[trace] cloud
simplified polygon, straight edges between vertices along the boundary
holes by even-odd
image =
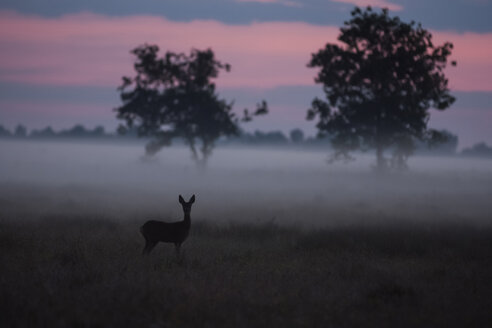
[[[291,7],[303,7],[303,4],[299,2],[287,0],[236,0],[236,2],[250,2],[254,3],[271,4],[277,4],[286,6]]]
[[[336,2],[352,4],[352,5],[360,7],[366,7],[368,6],[382,8],[387,8],[392,11],[400,11],[404,8],[400,5],[389,2],[386,0],[331,0],[332,2]]]
[[[244,25],[229,25],[215,21],[198,20],[189,22],[177,22],[154,16],[111,17],[86,13],[50,18],[22,15],[11,12],[2,12],[0,16],[0,81],[46,85],[99,86],[118,87],[122,75],[131,75],[133,58],[129,51],[133,48],[144,43],[157,43],[163,51],[187,52],[193,47],[201,49],[211,47],[215,52],[218,59],[232,64],[232,72],[221,75],[217,81],[219,88],[254,88],[263,89],[281,86],[312,85],[315,71],[306,67],[312,53],[323,47],[328,42],[335,42],[339,32],[339,27],[314,25],[306,23],[282,22],[255,23]],[[449,68],[450,85],[457,90],[492,91],[492,33],[461,33],[433,31],[434,38],[440,43],[449,40],[455,44],[452,59],[458,61],[458,66]]]

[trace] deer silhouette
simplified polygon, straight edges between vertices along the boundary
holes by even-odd
[[[184,214],[184,218],[182,221],[174,222],[164,222],[152,220],[148,221],[143,225],[141,226],[140,231],[146,242],[145,246],[143,250],[143,254],[149,254],[158,242],[174,243],[177,257],[179,257],[181,245],[186,239],[188,236],[191,225],[191,221],[190,214],[192,205],[195,201],[195,195],[193,195],[187,203],[180,194],[179,195],[179,202],[182,206]]]

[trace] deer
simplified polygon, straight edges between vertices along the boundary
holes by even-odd
[[[182,221],[172,222],[165,222],[153,220],[149,220],[140,227],[140,231],[144,238],[146,243],[142,253],[144,255],[149,254],[158,242],[173,243],[175,247],[176,254],[179,259],[181,244],[187,239],[191,225],[191,221],[190,214],[192,205],[195,201],[195,195],[193,195],[187,203],[180,194],[179,195],[179,202],[182,206],[184,214],[184,218]]]

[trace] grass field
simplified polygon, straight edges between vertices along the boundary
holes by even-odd
[[[492,282],[492,230],[455,226],[413,227],[353,227],[307,230],[278,226],[273,223],[256,224],[234,223],[221,225],[199,222],[194,223],[191,236],[184,246],[183,258],[178,261],[170,244],[159,244],[147,259],[140,256],[143,240],[137,232],[140,221],[118,221],[103,217],[68,216],[47,216],[20,223],[3,218],[0,227],[0,256],[2,269],[0,276],[0,326],[5,327],[131,327],[249,327],[254,326],[385,327],[486,327],[492,322]]]
[[[179,150],[170,161],[164,156],[155,164],[136,163],[134,150],[96,147],[84,156],[74,157],[83,146],[68,151],[65,145],[35,145],[28,151],[39,155],[32,157],[17,148],[0,144],[0,150],[12,150],[0,162],[0,327],[330,327],[487,327],[492,321],[492,225],[490,220],[492,188],[492,175],[486,163],[464,168],[453,167],[447,160],[434,160],[425,172],[417,161],[415,171],[386,180],[361,169],[340,167],[327,170],[323,163],[297,158],[290,167],[285,159],[293,154],[273,153],[280,165],[277,169],[236,159],[239,170],[218,161],[203,176],[179,165]],[[187,197],[196,192],[197,202],[193,205],[191,235],[183,246],[183,257],[177,260],[172,245],[160,243],[147,258],[141,256],[144,241],[138,230],[147,219],[173,220],[182,216],[177,199],[178,192]],[[64,147],[58,159],[52,147]],[[227,158],[226,154],[218,152],[216,159]]]

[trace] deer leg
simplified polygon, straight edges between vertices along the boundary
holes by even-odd
[[[175,249],[177,258],[181,257],[180,256],[180,252],[181,244],[179,243],[175,243]]]
[[[146,244],[143,250],[142,254],[145,255],[150,253],[155,246],[156,246],[157,242],[151,241],[147,239],[146,240]]]

